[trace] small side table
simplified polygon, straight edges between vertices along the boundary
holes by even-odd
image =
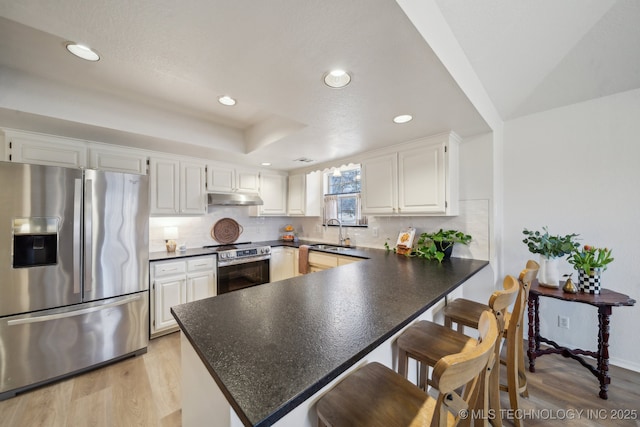
[[[609,370],[609,320],[613,306],[632,306],[637,302],[626,295],[606,289],[601,289],[601,294],[591,294],[579,292],[575,294],[566,293],[562,290],[563,282],[559,289],[539,286],[537,279],[531,285],[528,306],[528,347],[529,368],[530,372],[535,372],[535,358],[547,354],[559,354],[576,360],[591,372],[600,382],[599,398],[608,399],[608,387],[610,383]],[[572,302],[584,303],[597,307],[599,324],[598,335],[598,348],[596,352],[578,349],[571,349],[564,347],[549,339],[540,336],[539,313],[539,300],[541,296]],[[586,361],[580,356],[589,356],[597,359],[597,366],[594,366]],[[540,342],[548,344],[551,348],[540,349]]]

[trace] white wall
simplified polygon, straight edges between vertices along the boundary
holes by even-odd
[[[637,268],[640,252],[638,245],[640,238],[640,192],[636,187],[640,181],[638,162],[640,158],[640,89],[511,120],[505,123],[504,144],[504,269],[516,271],[531,256],[523,242],[522,228],[538,229],[546,225],[553,234],[580,233],[581,243],[612,248],[615,259],[603,276],[603,286],[628,295],[637,300],[640,296],[640,277]],[[541,334],[572,347],[596,350],[597,311],[593,306],[541,299]],[[640,342],[634,336],[634,328],[640,324],[640,304],[633,307],[614,308],[611,320],[610,353],[611,363],[640,371]],[[570,318],[570,330],[556,327],[559,313]],[[572,273],[572,267],[563,259],[560,273]]]

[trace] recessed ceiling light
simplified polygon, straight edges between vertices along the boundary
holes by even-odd
[[[218,97],[218,101],[222,104],[228,106],[232,106],[236,104],[236,100],[229,96],[226,95]]]
[[[324,75],[324,81],[327,86],[334,88],[341,88],[346,86],[351,82],[351,77],[346,71],[342,70],[332,70]]]
[[[69,52],[78,57],[85,60],[94,62],[99,60],[100,58],[99,54],[90,48],[86,46],[80,44],[70,43],[72,42],[66,44],[66,48]]]
[[[393,121],[398,124],[401,124],[406,123],[412,120],[413,117],[410,115],[406,114],[404,115],[399,115],[395,117],[394,117]]]
[[[264,166],[271,166],[271,163],[269,162],[262,162],[261,165]]]

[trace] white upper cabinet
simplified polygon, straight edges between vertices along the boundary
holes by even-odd
[[[393,153],[370,158],[361,162],[361,183],[362,211],[366,214],[392,214],[397,212],[397,154]]]
[[[458,152],[459,138],[453,132],[422,139],[393,147],[394,151],[365,159],[362,163],[362,187],[363,213],[383,215],[403,214],[408,215],[458,215]]]
[[[445,213],[446,207],[445,193],[446,187],[445,159],[446,155],[446,145],[443,143],[434,145],[398,152],[398,213]]]
[[[5,160],[14,162],[57,166],[77,168],[87,167],[87,149],[84,141],[67,138],[62,138],[50,135],[10,130],[4,130],[5,146]]]
[[[206,167],[204,163],[190,162],[180,162],[180,214],[206,214],[206,180],[205,171]]]
[[[172,159],[150,157],[150,200],[151,204],[150,211],[151,214],[161,214],[174,215],[179,213],[180,193],[180,162]]]
[[[89,167],[93,169],[105,170],[128,173],[141,174],[147,174],[147,162],[148,156],[146,152],[141,151],[124,147],[111,147],[100,144],[89,144]]]
[[[204,163],[191,162],[187,161],[182,162],[174,159],[155,157],[150,158],[150,175],[151,205],[150,214],[157,215],[206,214],[205,190],[205,167]]]
[[[235,190],[235,169],[232,167],[228,167],[208,164],[207,169],[207,186],[209,191],[216,192],[231,192]]]
[[[322,202],[322,172],[311,172],[313,173],[290,175],[288,178],[288,190],[287,213],[290,216],[321,216]]]
[[[5,141],[2,159],[14,162],[78,168],[86,168],[140,174],[147,174],[147,163],[148,155],[146,151],[126,147],[93,142],[22,131],[4,130],[3,132]]]
[[[306,195],[306,174],[299,174],[297,175],[290,175],[288,178],[288,215],[296,215],[301,216],[305,215]]]
[[[246,192],[255,193],[259,192],[259,175],[257,171],[248,169],[236,168],[235,173],[236,180],[235,191],[242,192]]]
[[[263,172],[260,175],[260,189],[259,193],[264,203],[263,205],[252,207],[251,212],[252,215],[267,216],[287,216],[287,176],[275,173]]]
[[[259,175],[257,170],[241,168],[237,168],[231,165],[218,164],[214,163],[207,166],[207,188],[209,192],[242,192],[257,193],[259,190]]]

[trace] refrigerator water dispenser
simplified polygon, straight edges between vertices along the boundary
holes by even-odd
[[[23,268],[57,264],[58,236],[58,218],[21,218],[14,220],[13,251],[13,268]]]

